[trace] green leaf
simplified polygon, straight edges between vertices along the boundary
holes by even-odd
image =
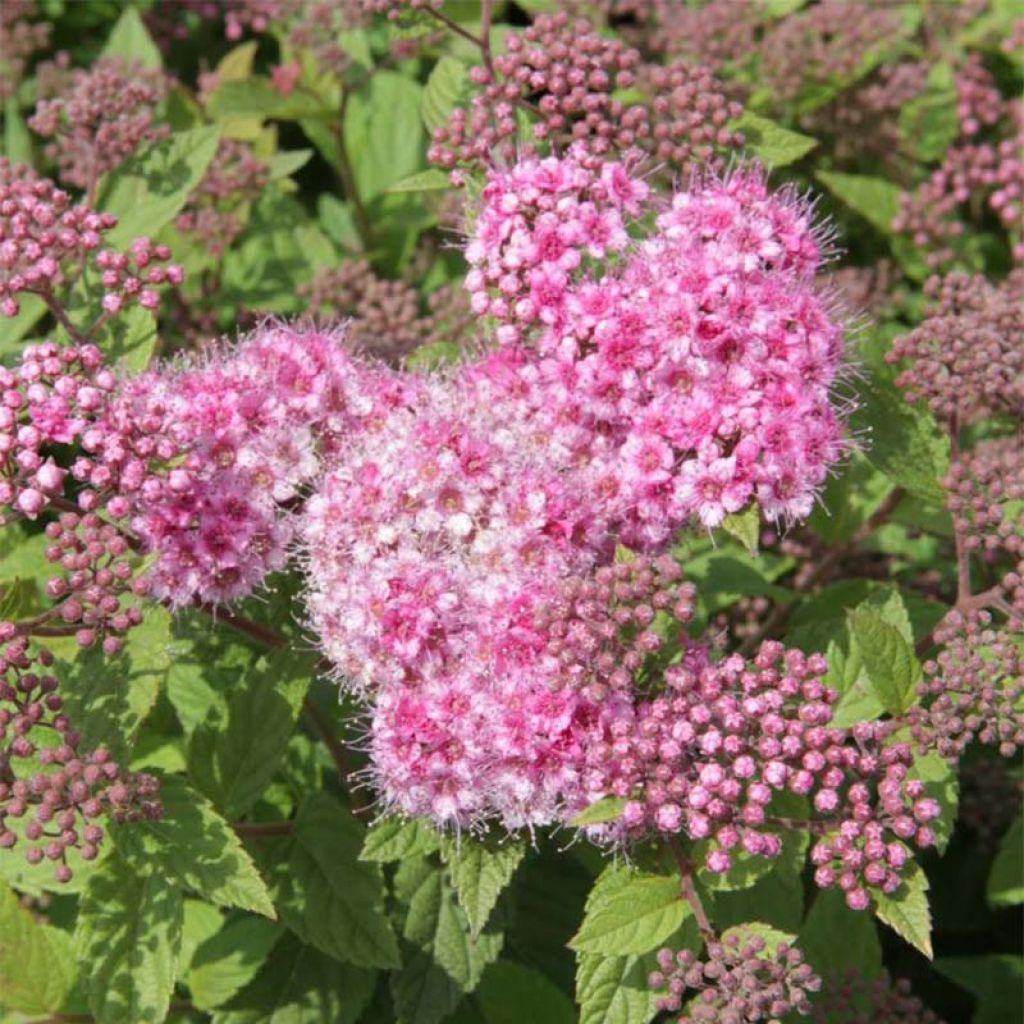
[[[112,852],[92,878],[81,900],[75,934],[75,945],[86,982],[88,1003],[99,1024],[114,1024],[159,1022],[165,1019],[173,988],[181,939],[182,917],[182,897],[179,889],[158,871],[141,872],[117,854]]]
[[[447,124],[451,113],[455,108],[464,104],[468,100],[471,90],[468,68],[465,62],[444,54],[438,61],[432,70],[423,89],[420,111],[423,123],[429,134]]]
[[[857,406],[850,418],[850,430],[868,435],[865,453],[867,460],[897,484],[926,501],[940,505],[945,503],[945,493],[940,482],[948,470],[949,458],[948,440],[940,432],[927,411],[908,404],[892,385],[875,376],[868,376],[857,383]]]
[[[406,819],[394,816],[375,823],[367,829],[359,859],[365,861],[384,863],[404,860],[411,857],[432,853],[440,849],[440,836],[425,820],[416,818]]]
[[[451,183],[447,174],[435,168],[431,168],[414,174],[390,186],[387,191],[391,193],[417,192],[445,190],[451,187]]]
[[[885,709],[893,715],[901,714],[914,703],[916,686],[921,678],[921,668],[913,649],[896,627],[862,605],[849,615],[850,628],[869,678]]]
[[[190,779],[232,820],[241,817],[251,808],[276,771],[292,733],[312,675],[312,662],[289,651],[284,651],[259,661],[231,692],[225,715],[215,704],[205,721],[193,732],[188,750],[188,771]]]
[[[129,854],[134,863],[155,865],[162,875],[194,891],[216,905],[253,911],[271,918],[276,916],[269,893],[251,858],[230,826],[201,795],[188,786],[181,777],[171,776],[162,780],[160,797],[164,812],[160,819],[136,823],[118,829],[115,835],[119,846]]]
[[[749,554],[756,555],[759,546],[760,526],[759,509],[754,503],[741,512],[727,515],[721,525],[725,531],[740,541]]]
[[[284,151],[275,153],[265,161],[268,167],[270,180],[275,180],[290,176],[305,165],[313,155],[313,149],[302,149],[291,151]]]
[[[140,235],[154,236],[179,213],[191,193],[203,177],[216,152],[220,133],[216,126],[204,126],[183,132],[179,132],[153,143],[124,165],[104,179],[100,189],[98,209],[118,216],[118,224],[107,236],[108,245],[126,245]]]
[[[471,936],[475,939],[484,928],[501,892],[508,884],[526,852],[525,841],[511,839],[503,843],[487,842],[466,835],[453,838],[446,837],[441,844],[442,857],[448,867],[458,900],[469,922]]]
[[[957,771],[946,759],[933,752],[923,754],[916,752],[907,778],[920,780],[925,783],[925,796],[936,800],[942,811],[936,819],[929,823],[936,836],[936,848],[939,854],[944,853],[955,827],[959,800],[959,787]]]
[[[575,827],[583,827],[589,825],[599,824],[617,820],[621,816],[628,801],[624,798],[612,797],[605,797],[594,802],[574,817],[571,824]]]
[[[927,90],[904,105],[900,111],[899,120],[900,135],[908,151],[919,161],[926,163],[940,159],[954,143],[959,132],[959,122],[954,70],[948,62],[937,62],[929,69]]]
[[[120,57],[129,63],[136,62],[146,69],[158,69],[162,67],[162,58],[159,50],[149,34],[136,7],[130,6],[125,8],[115,24],[100,55],[106,57],[113,56]]]
[[[834,172],[818,171],[815,176],[834,195],[853,210],[861,215],[885,235],[893,234],[892,223],[899,214],[901,190],[899,186],[883,178]]]
[[[316,1022],[335,1024],[354,1024],[372,997],[376,973],[334,960],[289,934],[285,934],[276,944],[270,956],[250,982],[213,1016],[213,1024],[312,1024]]]
[[[834,972],[841,976],[848,968],[869,979],[876,977],[882,971],[882,952],[875,923],[870,915],[849,909],[842,893],[834,889],[818,891],[799,934],[798,945],[818,972]],[[840,935],[843,941],[836,941]]]
[[[333,112],[325,108],[321,100],[305,91],[297,91],[285,97],[274,87],[270,79],[260,76],[253,76],[241,80],[237,79],[223,82],[211,96],[208,105],[209,113],[217,120],[228,122],[251,118],[263,118],[279,120],[300,120],[304,118],[322,119]]]
[[[910,860],[904,870],[902,885],[891,896],[879,891],[873,892],[876,916],[909,943],[930,959],[933,955],[931,939],[931,917],[927,894],[929,886],[927,878],[917,862]]]
[[[816,139],[785,128],[773,121],[747,110],[730,127],[743,133],[745,140],[745,147],[770,167],[783,167],[798,161],[818,145]]]
[[[197,948],[221,930],[224,922],[224,913],[220,909],[204,900],[196,898],[184,898],[183,905],[182,936],[179,957],[179,969],[176,980],[181,980],[189,966]]]
[[[361,966],[391,968],[399,965],[398,944],[383,911],[384,893],[380,868],[358,860],[363,831],[350,812],[326,793],[312,793],[297,814],[295,834],[286,851],[287,855],[275,868],[279,896],[277,902],[282,920],[304,940],[333,957]]]
[[[123,650],[117,656],[106,656],[99,647],[78,652],[72,662],[59,661],[65,710],[79,731],[83,750],[106,746],[119,761],[127,760],[139,725],[152,708],[170,667],[170,614],[158,606],[147,609],[143,623],[128,633]]]
[[[970,1024],[1010,1024],[1024,1019],[1024,960],[1019,956],[1004,954],[1000,955],[948,957],[937,960],[934,965],[937,971],[971,993],[975,998],[977,1004]]]
[[[43,300],[32,294],[23,294],[18,297],[20,311],[17,316],[11,318],[0,316],[0,357],[7,357],[19,351],[21,341],[35,326],[48,310]]]
[[[645,953],[658,947],[666,937],[679,928],[689,911],[681,896],[678,878],[643,874],[620,868],[609,867],[599,878],[588,899],[583,922],[569,945],[578,952],[621,955]]]
[[[10,1010],[33,1015],[52,1014],[62,1008],[75,980],[74,952],[71,935],[54,927],[37,922],[29,911],[21,906],[17,894],[0,882],[0,1006]]]
[[[378,71],[363,88],[351,95],[344,125],[345,141],[360,197],[365,202],[387,191],[391,185],[406,178],[419,168],[424,148],[423,130],[418,114],[422,87],[409,77],[393,71]]]
[[[1024,817],[1019,815],[1002,838],[991,868],[987,884],[987,899],[990,904],[998,907],[1011,906],[1024,903]]]
[[[139,373],[148,367],[157,343],[157,320],[152,312],[139,305],[134,305],[106,321],[96,335],[95,342],[108,356],[112,362],[119,362],[130,371]]]
[[[209,1012],[223,1005],[254,978],[282,934],[281,926],[262,918],[244,916],[227,922],[223,928],[196,948],[185,980],[190,992],[193,1004],[199,1009]]]
[[[9,95],[4,101],[3,110],[4,123],[3,128],[3,153],[12,164],[33,164],[33,157],[31,136],[22,116],[17,98]]]
[[[539,971],[519,964],[501,960],[487,967],[475,997],[483,1012],[484,1024],[520,1024],[525,1021],[535,1024],[575,1024],[576,1016],[572,1003],[564,993]]]
[[[408,906],[402,934],[408,946],[403,956],[403,969],[390,977],[397,1019],[402,1024],[435,1024],[455,1009],[463,994],[475,990],[487,965],[499,956],[503,942],[502,934],[488,929],[474,939],[470,934],[469,923],[444,872],[426,858],[404,862],[396,882],[396,893]]]
[[[579,1024],[646,1024],[655,1015],[657,994],[648,986],[647,979],[651,966],[638,956],[605,956],[597,954],[584,953],[578,956],[576,983],[576,1000],[580,1007]]]

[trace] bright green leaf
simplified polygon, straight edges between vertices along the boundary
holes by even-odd
[[[584,920],[569,946],[578,952],[612,955],[642,954],[655,948],[681,925],[689,910],[680,893],[678,878],[637,873],[623,868],[608,868],[597,882],[588,899]]]
[[[392,193],[436,191],[451,188],[451,183],[447,174],[435,168],[431,168],[414,174],[390,186],[387,192]]]
[[[440,58],[432,70],[423,89],[420,111],[423,123],[429,133],[447,124],[451,113],[456,107],[464,104],[469,97],[471,90],[468,67],[465,63],[451,56],[445,55]]]
[[[742,132],[745,138],[745,147],[769,167],[782,167],[796,162],[818,145],[816,139],[785,128],[773,121],[748,110],[729,126],[733,129]]]
[[[393,816],[374,823],[366,831],[363,846],[359,856],[359,860],[385,863],[403,860],[407,858],[431,853],[440,849],[440,836],[425,820],[417,818],[405,819]]]
[[[927,894],[929,886],[927,878],[917,861],[910,860],[904,870],[902,883],[895,893],[887,895],[877,890],[873,892],[876,916],[909,943],[930,959],[933,955],[931,937],[931,917]]]
[[[203,126],[153,142],[127,163],[104,179],[100,189],[98,209],[118,216],[118,225],[105,237],[109,245],[125,245],[141,235],[154,236],[179,213],[193,190],[203,177],[216,152],[220,134],[217,126]]]
[[[579,1024],[646,1024],[655,1015],[657,994],[648,986],[647,979],[651,966],[638,956],[621,956],[584,953],[578,955],[576,982],[576,1000],[580,1007]]]
[[[759,509],[756,504],[751,504],[741,512],[727,515],[721,525],[724,530],[738,540],[751,555],[755,555],[759,547],[760,525]]]
[[[897,628],[862,605],[849,616],[850,628],[869,678],[885,709],[894,715],[902,713],[914,703],[916,687],[921,678],[921,668],[913,649]]]
[[[70,935],[56,928],[37,922],[29,911],[21,906],[16,893],[0,881],[0,1007],[33,1015],[51,1014],[61,1009],[74,981],[74,951]]]
[[[575,827],[581,827],[614,821],[620,818],[628,801],[624,798],[612,797],[606,797],[594,802],[574,817],[571,824]]]
[[[127,6],[123,11],[111,32],[101,54],[104,57],[120,57],[129,64],[136,62],[146,69],[158,69],[162,67],[162,59],[159,49],[154,42],[144,24],[138,9],[134,6]]]
[[[280,937],[282,931],[279,925],[262,918],[244,916],[228,921],[223,928],[196,948],[186,978],[192,1001],[197,1008],[209,1012],[223,1005],[254,978]]]
[[[855,969],[859,975],[869,979],[876,977],[882,970],[882,952],[875,923],[870,915],[849,909],[842,893],[834,889],[818,891],[802,926],[797,944],[818,972],[834,972],[841,975],[846,969]],[[842,936],[842,941],[837,943],[837,936]]]
[[[901,187],[883,178],[834,172],[818,171],[815,176],[835,196],[886,235],[893,234],[892,223],[900,211]]]

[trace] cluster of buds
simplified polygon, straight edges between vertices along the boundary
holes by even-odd
[[[636,149],[673,163],[673,171],[692,160],[714,164],[718,152],[742,145],[742,136],[728,126],[743,110],[737,103],[728,100],[709,70],[677,63],[667,66],[645,66],[639,51],[598,33],[586,20],[572,21],[565,12],[539,15],[530,27],[507,37],[505,52],[469,72],[472,83],[480,88],[467,109],[456,107],[447,125],[437,129],[428,157],[444,168],[514,161],[521,146],[517,141],[518,115],[524,112],[534,119],[533,144],[556,147],[579,142],[585,161],[594,166],[610,153]],[[624,102],[615,94],[639,85],[648,88],[654,98],[649,104]]]
[[[832,1024],[840,1020],[844,1024],[946,1024],[934,1012],[926,1008],[920,999],[912,994],[910,983],[905,979],[893,979],[885,970],[872,980],[859,971],[851,969],[844,974],[830,974],[825,976],[820,995],[815,1001],[812,1017],[813,1024]]]
[[[88,71],[71,70],[58,64],[41,71],[39,77],[40,100],[29,124],[38,134],[54,140],[47,146],[47,155],[58,164],[58,177],[65,183],[85,190],[90,201],[100,176],[120,166],[144,143],[169,135],[170,127],[157,122],[156,109],[167,93],[167,80],[161,71],[148,70],[115,57],[102,57]]]
[[[7,0],[0,9],[0,102],[15,95],[29,62],[35,53],[46,48],[50,42],[51,26],[48,21],[34,21],[39,13],[37,0]]]
[[[191,237],[215,256],[221,257],[245,227],[240,208],[260,197],[269,180],[269,170],[266,164],[256,157],[251,147],[237,140],[223,139],[205,176],[190,196],[176,222],[177,230]]]
[[[1016,272],[996,286],[982,277],[958,273],[929,278],[924,291],[931,301],[923,322],[910,333],[896,338],[886,361],[909,364],[896,379],[897,386],[904,390],[909,401],[924,401],[939,420],[967,423],[980,412],[1007,412],[1018,418],[1024,413],[1024,274]]]
[[[171,252],[168,246],[155,243],[146,236],[134,240],[128,253],[104,249],[96,255],[96,264],[102,272],[102,283],[105,294],[102,303],[105,312],[112,315],[120,312],[134,301],[144,308],[153,311],[160,306],[160,294],[154,289],[164,285],[180,285],[185,277],[181,266],[170,262]]]
[[[14,624],[0,623],[0,790],[0,849],[24,845],[26,858],[30,864],[53,861],[57,881],[66,882],[73,877],[67,854],[74,849],[85,862],[96,858],[105,831],[102,823],[108,819],[120,822],[160,816],[156,778],[124,772],[103,748],[90,752],[79,752],[80,738],[65,715],[57,678],[49,671],[54,659],[46,649],[33,650],[25,637],[17,637]]]
[[[708,943],[706,959],[700,959],[687,948],[676,952],[668,948],[658,950],[658,969],[649,975],[650,988],[666,992],[657,999],[657,1008],[668,1013],[678,1013],[686,996],[693,994],[678,1020],[679,1024],[710,1022],[719,1024],[753,1024],[776,1021],[792,1013],[807,1017],[812,1009],[810,994],[820,991],[821,982],[799,949],[780,941],[770,948],[764,937],[742,925],[725,932],[721,939]]]

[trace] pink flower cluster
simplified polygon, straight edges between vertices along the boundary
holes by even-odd
[[[357,418],[373,413],[372,402],[337,334],[299,331],[270,324],[244,339],[237,347],[212,353],[206,361],[159,368],[123,383],[117,413],[127,421],[159,424],[163,439],[180,458],[167,474],[165,485],[147,490],[132,510],[131,527],[144,549],[159,554],[148,576],[154,594],[174,604],[202,601],[228,601],[249,593],[270,572],[283,566],[293,527],[282,509],[318,471],[318,444],[327,446]]]
[[[622,539],[638,545],[661,544],[681,523],[695,518],[712,527],[753,500],[773,519],[807,516],[829,468],[843,452],[842,427],[831,395],[842,361],[842,327],[811,281],[826,253],[806,207],[793,193],[770,193],[761,174],[749,170],[701,181],[675,195],[670,208],[657,214],[653,233],[631,244],[628,233],[649,209],[648,190],[623,164],[606,164],[599,174],[588,170],[573,156],[525,161],[508,172],[492,172],[483,194],[483,206],[466,253],[472,267],[467,279],[475,311],[495,317],[501,344],[528,348],[527,364],[543,394],[536,404],[560,411],[560,419],[600,437],[611,452],[603,489],[615,495],[623,520]],[[621,252],[620,262],[599,275],[586,256]]]
[[[67,285],[90,260],[99,271],[103,294],[102,306],[106,315],[117,313],[134,301],[148,309],[156,309],[160,296],[154,289],[165,284],[179,284],[183,279],[182,267],[169,262],[170,250],[144,237],[136,238],[127,253],[101,248],[103,235],[118,224],[114,215],[98,212],[83,204],[71,205],[70,196],[47,179],[38,178],[30,168],[0,158],[0,314],[13,318],[20,310],[17,294],[37,294],[52,302],[57,291]]]

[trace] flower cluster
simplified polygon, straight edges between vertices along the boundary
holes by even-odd
[[[244,222],[239,209],[258,198],[269,181],[269,170],[266,164],[257,158],[249,145],[232,139],[223,139],[205,176],[190,196],[176,222],[177,230],[191,237],[215,256],[222,256],[243,229]]]
[[[694,160],[714,165],[718,151],[742,146],[742,136],[728,126],[742,112],[739,104],[728,100],[708,68],[677,63],[666,66],[644,64],[640,52],[616,39],[603,36],[586,20],[572,20],[565,12],[539,15],[527,29],[507,36],[505,51],[470,71],[470,80],[481,89],[466,108],[456,107],[446,125],[436,130],[428,158],[445,168],[516,160],[517,114],[524,112],[536,119],[532,132],[538,145],[578,142],[582,159],[593,167],[613,151],[641,150],[673,164],[676,169]],[[650,103],[628,103],[615,95],[640,83],[655,97]]]
[[[445,285],[429,296],[429,312],[422,313],[418,291],[405,280],[395,280],[379,277],[367,260],[348,260],[319,271],[309,285],[299,285],[298,294],[308,301],[308,308],[316,317],[328,320],[347,319],[346,342],[352,347],[394,363],[423,346],[438,342],[457,344],[468,341],[476,324],[464,289]]]
[[[8,0],[0,10],[0,101],[15,95],[26,68],[33,55],[47,47],[50,39],[51,27],[49,21],[34,21],[39,13],[37,0]]]
[[[56,880],[67,883],[73,875],[67,860],[69,851],[76,850],[84,861],[95,859],[105,831],[100,822],[109,817],[121,821],[160,816],[156,778],[142,774],[125,773],[103,748],[90,752],[79,752],[80,738],[65,715],[57,678],[52,674],[53,656],[44,649],[33,650],[25,637],[14,637],[15,626],[0,622],[3,646],[0,650],[0,849],[23,845],[28,863],[54,862]]]
[[[657,954],[659,970],[652,972],[648,979],[651,989],[667,991],[657,1001],[658,1010],[678,1013],[686,994],[694,993],[678,1020],[679,1024],[714,1022],[718,1024],[740,1024],[776,1021],[791,1013],[807,1016],[812,1010],[809,994],[820,991],[821,981],[798,949],[782,941],[771,948],[760,934],[740,926],[725,933],[720,940],[709,943],[706,960],[701,960],[687,948],[676,952],[664,947]]]
[[[127,421],[159,424],[164,438],[179,457],[162,488],[153,488],[132,508],[131,527],[144,549],[159,555],[148,576],[154,594],[174,604],[202,601],[227,601],[249,593],[271,571],[283,566],[292,529],[282,509],[317,472],[316,438],[327,444],[363,411],[353,393],[357,376],[337,334],[299,331],[271,324],[244,339],[236,348],[212,353],[206,360],[156,369],[124,383],[116,412]]]
[[[1019,262],[1024,256],[1024,160],[1021,156],[1024,133],[1024,103],[1019,99],[1003,100],[990,73],[975,54],[957,76],[958,110],[961,131],[955,144],[947,150],[938,168],[914,191],[901,196],[901,209],[892,229],[907,234],[916,246],[924,250],[930,267],[940,267],[955,260],[955,241],[964,233],[964,222],[957,215],[974,198],[987,204],[1011,235],[1013,256]]]
[[[772,518],[803,518],[843,447],[841,422],[830,396],[842,363],[842,328],[811,280],[825,256],[824,242],[799,199],[790,193],[771,194],[760,174],[746,171],[700,181],[676,194],[649,237],[630,245],[622,217],[642,209],[647,190],[622,164],[606,164],[599,177],[570,157],[525,161],[510,172],[493,172],[483,193],[483,207],[467,251],[474,310],[496,317],[499,342],[535,349],[547,408],[562,407],[563,417],[615,445],[604,477],[624,513],[622,539],[632,544],[660,544],[679,524],[695,518],[712,527],[753,500]],[[626,249],[622,263],[598,277],[583,264],[584,255]]]
[[[55,64],[39,76],[40,100],[29,124],[38,134],[54,140],[47,148],[47,155],[58,164],[60,179],[67,184],[84,189],[91,200],[100,175],[120,166],[145,142],[170,134],[170,127],[156,120],[156,108],[167,92],[167,81],[161,72],[149,70],[115,57],[102,57],[88,71],[67,69]]]
[[[861,971],[850,970],[843,975],[830,974],[825,976],[820,996],[815,1001],[812,1020],[815,1024],[831,1024],[837,1020],[847,1024],[946,1024],[934,1012],[926,1008],[920,999],[912,994],[910,983],[904,979],[893,979],[884,971],[873,980],[867,979]]]
[[[997,286],[980,277],[958,273],[928,279],[925,290],[931,301],[923,322],[911,332],[896,339],[886,358],[891,363],[910,363],[895,381],[911,401],[924,400],[938,419],[968,422],[984,411],[1008,412],[1018,417],[1024,412],[1024,274],[1017,271]]]

